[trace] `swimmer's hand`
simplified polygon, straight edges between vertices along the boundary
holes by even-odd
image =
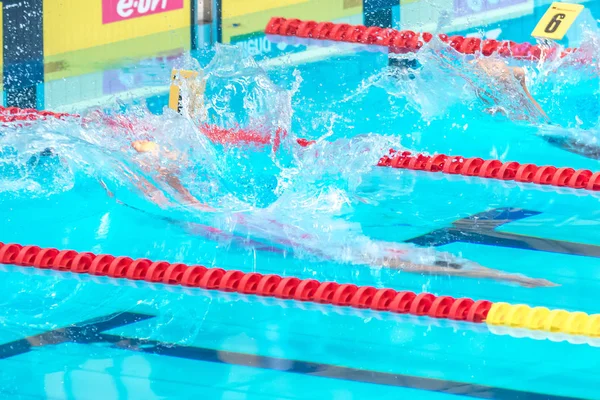
[[[132,147],[139,153],[146,153],[150,152],[157,153],[159,152],[160,148],[157,143],[151,141],[143,140],[139,140],[132,142]]]
[[[152,141],[144,140],[137,140],[131,143],[132,147],[139,153],[151,153],[156,156],[166,157],[171,160],[176,160],[180,158],[178,152],[174,151],[170,151],[163,148],[156,143]]]

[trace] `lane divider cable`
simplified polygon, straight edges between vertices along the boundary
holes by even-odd
[[[60,272],[110,277],[119,280],[132,282],[143,281],[168,285],[236,293],[283,300],[291,300],[358,309],[366,309],[440,319],[487,324],[493,334],[498,327],[547,332],[553,335],[563,333],[568,335],[600,338],[600,314],[589,315],[582,312],[570,312],[562,309],[552,310],[545,307],[532,307],[522,304],[513,305],[505,302],[493,303],[489,301],[421,293],[374,287],[280,276],[275,274],[247,273],[242,271],[166,262],[103,254],[97,255],[93,253],[15,244],[4,244],[0,242],[0,264],[13,265]],[[537,337],[532,334],[523,336]],[[504,330],[498,334],[507,334]]]
[[[460,156],[449,156],[442,154],[434,155],[416,154],[406,151],[401,152],[390,149],[389,155],[383,156],[378,162],[377,166],[448,174],[527,183],[592,191],[600,191],[600,172],[593,172],[587,169],[576,170],[568,167],[540,166],[529,163],[522,164],[514,161],[503,162],[499,160],[487,160],[477,157],[467,158]]]
[[[408,30],[401,31],[394,29],[360,25],[352,25],[344,23],[318,22],[311,20],[289,19],[274,16],[268,23],[265,29],[265,34],[320,40],[383,46],[388,48],[391,53],[413,53],[421,49],[425,43],[431,41],[434,35],[427,32],[420,33]],[[482,39],[474,37],[466,37],[458,35],[450,36],[443,34],[438,34],[439,39],[449,45],[457,51],[464,54],[473,54],[478,53],[488,57],[494,54],[521,59],[538,60],[542,58],[548,58],[557,51],[553,48],[543,50],[540,46],[527,43],[518,43],[511,41],[499,41],[492,39]],[[569,54],[573,53],[578,49],[570,48],[563,51],[559,56],[564,57]]]
[[[315,303],[404,314],[478,323],[483,323],[493,303],[485,300],[474,301],[468,298],[455,298],[448,296],[437,296],[430,293],[416,293],[408,291],[399,291],[389,288],[379,288],[332,282],[322,282],[312,279],[299,279],[295,277],[284,277],[273,274],[247,273],[237,270],[226,270],[219,268],[209,268],[199,265],[189,266],[182,263],[156,262],[146,259],[133,260],[129,257],[117,257],[105,254],[98,255],[88,252],[79,253],[73,250],[63,250],[0,243],[0,263],[17,266],[110,277],[119,279],[135,281],[143,280],[147,282],[204,289]]]
[[[467,158],[460,156],[413,154],[407,151],[397,151],[391,148],[388,155],[384,155],[378,162],[377,166],[439,173],[508,181],[514,181],[520,183],[531,183],[545,186],[564,187],[596,192],[600,190],[600,172],[593,172],[587,169],[576,170],[568,167],[540,166],[528,163],[522,164],[514,161],[504,162],[497,160],[487,160],[477,157]],[[271,143],[256,132],[239,130],[227,130],[209,126],[202,127],[211,141],[222,144],[229,143],[244,143],[262,145]],[[51,117],[61,119],[69,117],[79,117],[78,115],[12,107],[5,108],[0,106],[0,122],[30,121],[41,120]],[[277,130],[273,148],[278,149],[282,137],[286,134],[283,130]],[[317,143],[313,140],[297,139],[297,143],[304,148]]]

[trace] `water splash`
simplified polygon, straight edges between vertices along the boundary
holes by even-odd
[[[364,233],[360,224],[352,220],[354,208],[361,204],[376,204],[377,193],[364,197],[359,193],[377,161],[391,147],[402,150],[401,136],[384,136],[370,132],[368,121],[359,127],[351,118],[340,117],[335,107],[358,112],[369,101],[380,101],[382,93],[390,99],[402,98],[403,102],[389,101],[381,111],[391,123],[408,107],[422,117],[442,119],[456,103],[477,101],[477,90],[495,91],[490,77],[482,77],[474,64],[435,42],[415,57],[422,67],[406,71],[376,71],[328,112],[318,115],[330,123],[320,123],[322,130],[314,145],[304,148],[296,144],[292,121],[292,94],[302,91],[297,86],[288,91],[275,85],[253,59],[243,56],[239,48],[228,46],[218,46],[215,57],[204,70],[205,100],[199,112],[182,116],[168,109],[160,116],[151,114],[144,106],[123,101],[111,109],[91,110],[81,117],[60,121],[41,121],[15,130],[5,129],[2,133],[2,158],[10,181],[32,180],[27,161],[49,147],[61,162],[51,171],[62,174],[60,179],[50,177],[43,185],[46,195],[75,188],[82,178],[101,182],[108,194],[131,206],[178,221],[203,222],[217,230],[273,243],[302,257],[316,258],[379,268],[386,266],[396,268],[404,263],[432,265],[438,262],[481,268],[456,256],[410,245],[373,240]],[[206,125],[254,132],[268,139],[266,147],[212,142],[206,134]],[[159,150],[139,153],[130,144],[137,140],[151,140]],[[441,72],[447,72],[455,95],[444,95],[437,79]],[[28,183],[20,187],[2,186],[2,190],[12,196],[27,186],[30,192],[40,193],[41,183],[35,187]],[[307,116],[304,126],[320,119]],[[506,103],[518,108],[508,93]],[[40,167],[35,158],[33,170]],[[183,91],[184,98],[192,93]]]

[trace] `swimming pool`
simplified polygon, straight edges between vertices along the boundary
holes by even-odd
[[[309,63],[268,68],[269,81],[234,49],[222,49],[221,57],[234,63],[216,62],[207,68],[215,78],[206,91],[230,109],[209,116],[211,122],[247,124],[256,114],[272,116],[261,122],[268,131],[285,123],[291,137],[319,141],[310,147],[283,146],[275,153],[251,146],[229,148],[207,143],[183,119],[171,114],[153,115],[130,104],[105,108],[111,119],[123,114],[137,129],[117,126],[118,137],[103,120],[53,119],[2,128],[2,242],[167,261],[323,281],[543,307],[596,314],[594,300],[600,268],[596,194],[590,191],[375,166],[390,147],[437,153],[599,171],[597,161],[548,143],[538,134],[577,139],[590,146],[598,121],[598,78],[581,67],[561,66],[560,72],[542,79],[540,70],[530,90],[557,125],[551,128],[484,114],[469,94],[447,89],[463,87],[459,74],[478,79],[468,61],[454,59],[455,70],[444,66],[436,49],[421,54],[423,67],[414,79],[389,75],[387,54],[337,44],[338,54]],[[195,396],[229,399],[406,398],[600,398],[596,383],[598,344],[594,338],[257,296],[7,265],[3,266],[0,394],[12,398],[187,398]],[[212,216],[180,206],[162,209],[149,201],[131,184],[131,176],[152,177],[119,151],[147,125],[168,133],[159,139],[205,162],[182,178],[202,200],[223,211]],[[374,268],[347,252],[367,242],[408,242],[470,260],[491,269],[550,281],[561,286],[531,288],[490,279],[408,273],[389,268]],[[271,82],[292,92],[289,104],[284,101],[289,91],[274,92]],[[37,156],[51,142],[56,156]],[[101,177],[116,196],[110,198],[97,180]],[[211,59],[212,53],[198,56],[203,67]],[[224,90],[229,80],[235,88]]]

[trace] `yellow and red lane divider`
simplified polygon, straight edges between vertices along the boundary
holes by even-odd
[[[544,307],[530,307],[522,304],[494,303],[488,301],[420,293],[373,287],[279,276],[274,274],[248,273],[236,270],[227,271],[220,268],[208,268],[199,265],[189,266],[185,264],[115,256],[104,254],[97,255],[89,252],[80,252],[14,244],[4,244],[0,242],[0,264],[99,276],[105,276],[125,281],[140,281],[192,288],[197,288],[286,300],[291,300],[358,309],[366,309],[440,319],[469,322],[477,324],[486,323],[494,333],[494,327],[521,328],[529,330],[600,338],[600,314],[590,315],[580,312],[570,312],[563,310],[551,310]]]

